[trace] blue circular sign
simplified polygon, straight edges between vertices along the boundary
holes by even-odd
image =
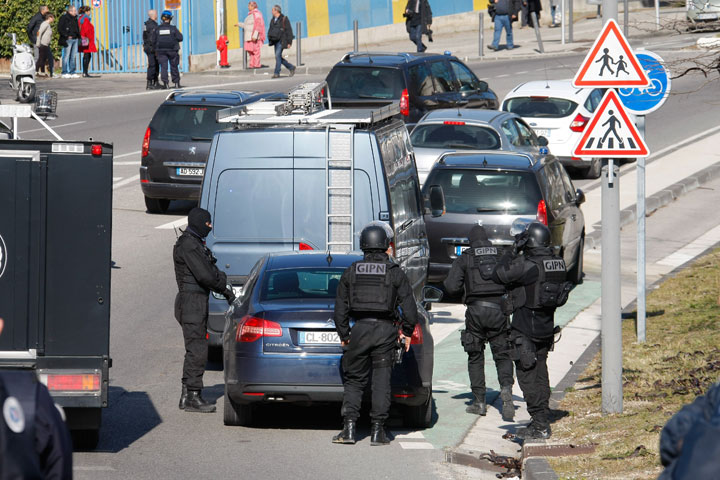
[[[635,88],[630,87],[618,89],[618,95],[625,108],[635,115],[645,115],[654,111],[661,107],[667,98],[670,92],[671,82],[669,73],[665,67],[663,59],[656,54],[646,51],[635,54],[647,75],[650,81],[649,87]]]

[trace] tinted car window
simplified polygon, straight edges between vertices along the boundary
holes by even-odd
[[[216,111],[228,107],[208,106],[168,105],[161,105],[150,123],[153,139],[173,141],[190,141],[200,139],[211,140],[215,132],[224,127],[216,122]]]
[[[408,68],[410,93],[415,96],[431,96],[434,92],[432,78],[425,63],[414,65]]]
[[[523,145],[517,126],[514,122],[510,120],[506,120],[501,124],[501,128],[511,144],[515,146],[521,146]]]
[[[558,211],[567,203],[566,192],[563,180],[560,172],[558,163],[554,162],[545,167],[545,171],[547,180],[547,187],[548,191],[546,196],[549,204],[548,206],[551,211]]]
[[[442,186],[445,196],[447,212],[465,214],[492,213],[527,214],[536,215],[538,204],[542,198],[534,175],[530,172],[448,169],[436,169],[425,184]]]
[[[576,196],[575,189],[569,176],[567,172],[562,164],[557,164],[559,172],[561,176],[565,190],[566,200],[568,202],[575,202]]]
[[[436,61],[430,63],[430,67],[435,83],[435,91],[438,93],[450,92],[456,90],[453,85],[454,81],[453,76],[446,61]]]
[[[268,271],[264,277],[261,291],[260,302],[266,301],[307,298],[335,299],[338,285],[343,273],[343,269],[333,269],[305,268],[303,269],[285,269]]]
[[[494,129],[486,127],[471,125],[421,124],[414,129],[411,135],[411,140],[414,147],[434,148],[485,149],[493,150],[501,148],[501,141],[499,135]]]
[[[451,66],[457,80],[459,84],[461,91],[466,91],[475,90],[479,88],[477,79],[471,71],[464,65],[456,61],[450,61]]]
[[[388,68],[348,67],[334,68],[327,77],[328,86],[332,97],[351,99],[396,99],[400,98],[404,83],[401,71],[397,69]]]
[[[548,97],[532,96],[530,97],[517,97],[507,100],[503,106],[503,110],[511,112],[523,117],[550,118],[560,118],[568,116],[577,108],[578,104],[567,99]]]
[[[519,119],[513,119],[514,122],[519,132],[521,141],[523,146],[537,146],[537,138],[532,129]]]
[[[603,93],[602,89],[594,89],[590,94],[584,103],[584,107],[590,112],[594,112],[597,107],[602,99]]]
[[[414,173],[414,163],[412,153],[412,145],[405,129],[391,129],[384,135],[378,135],[380,150],[388,180],[393,223],[397,228],[407,221],[420,217],[421,213],[420,209],[421,205],[418,193],[419,189],[417,182],[417,177]]]

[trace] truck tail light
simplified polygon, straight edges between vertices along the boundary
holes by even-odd
[[[147,156],[149,152],[150,139],[151,131],[149,126],[146,130],[142,143],[141,156],[143,158]]]
[[[419,324],[415,324],[414,330],[411,337],[411,345],[418,344],[422,344],[423,342],[423,335],[422,330]]]
[[[548,224],[547,211],[546,204],[544,200],[540,200],[538,204],[536,218],[537,221],[547,226]]]
[[[91,147],[91,154],[94,156],[101,156],[103,151],[102,149],[102,145],[97,144],[93,144]]]
[[[400,107],[400,111],[403,116],[409,116],[409,100],[408,89],[403,89],[399,105]]]
[[[47,387],[51,393],[59,393],[63,392],[67,393],[100,392],[101,388],[101,373],[45,373],[39,372],[40,379]]]
[[[246,316],[239,322],[236,337],[236,342],[253,342],[262,337],[282,337],[282,326],[278,323],[250,316]]]
[[[579,114],[578,113],[572,122],[571,122],[570,126],[570,130],[574,132],[582,132],[584,129],[589,119]]]

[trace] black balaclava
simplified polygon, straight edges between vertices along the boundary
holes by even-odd
[[[470,230],[469,235],[469,239],[471,246],[475,247],[478,246],[485,246],[488,242],[488,238],[486,232],[482,226],[476,225]]]
[[[211,215],[207,210],[197,207],[191,210],[188,215],[188,228],[195,234],[201,238],[206,238],[212,229],[205,224],[211,221]]]

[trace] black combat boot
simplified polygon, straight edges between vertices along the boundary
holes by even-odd
[[[501,413],[503,421],[513,421],[514,417],[515,409],[512,399],[512,386],[502,386],[500,395],[502,400],[502,409]]]
[[[356,421],[351,419],[345,419],[344,424],[343,430],[337,435],[333,437],[332,442],[342,444],[356,444],[355,434],[356,436]]]
[[[188,393],[187,388],[185,384],[182,385],[182,390],[180,399],[179,404],[179,409],[184,410],[186,406],[187,399]]]
[[[159,87],[159,89],[165,89],[165,90],[169,89],[169,87],[168,82],[163,82],[162,86]]]
[[[474,414],[476,415],[485,416],[487,412],[487,408],[485,400],[485,393],[479,395],[474,393],[474,399],[473,403],[466,408],[466,413]]]
[[[147,80],[146,89],[147,90],[151,90],[155,89],[154,82],[151,80]]]
[[[187,398],[185,404],[185,412],[212,413],[216,411],[216,406],[205,401],[201,396],[201,392],[198,390],[187,390]]]
[[[518,438],[524,440],[537,440],[550,438],[551,434],[551,429],[549,423],[545,422],[539,422],[533,419],[527,427],[519,429],[515,435]]]
[[[387,445],[391,442],[387,435],[386,431],[382,422],[373,421],[371,425],[371,446],[380,446]]]

